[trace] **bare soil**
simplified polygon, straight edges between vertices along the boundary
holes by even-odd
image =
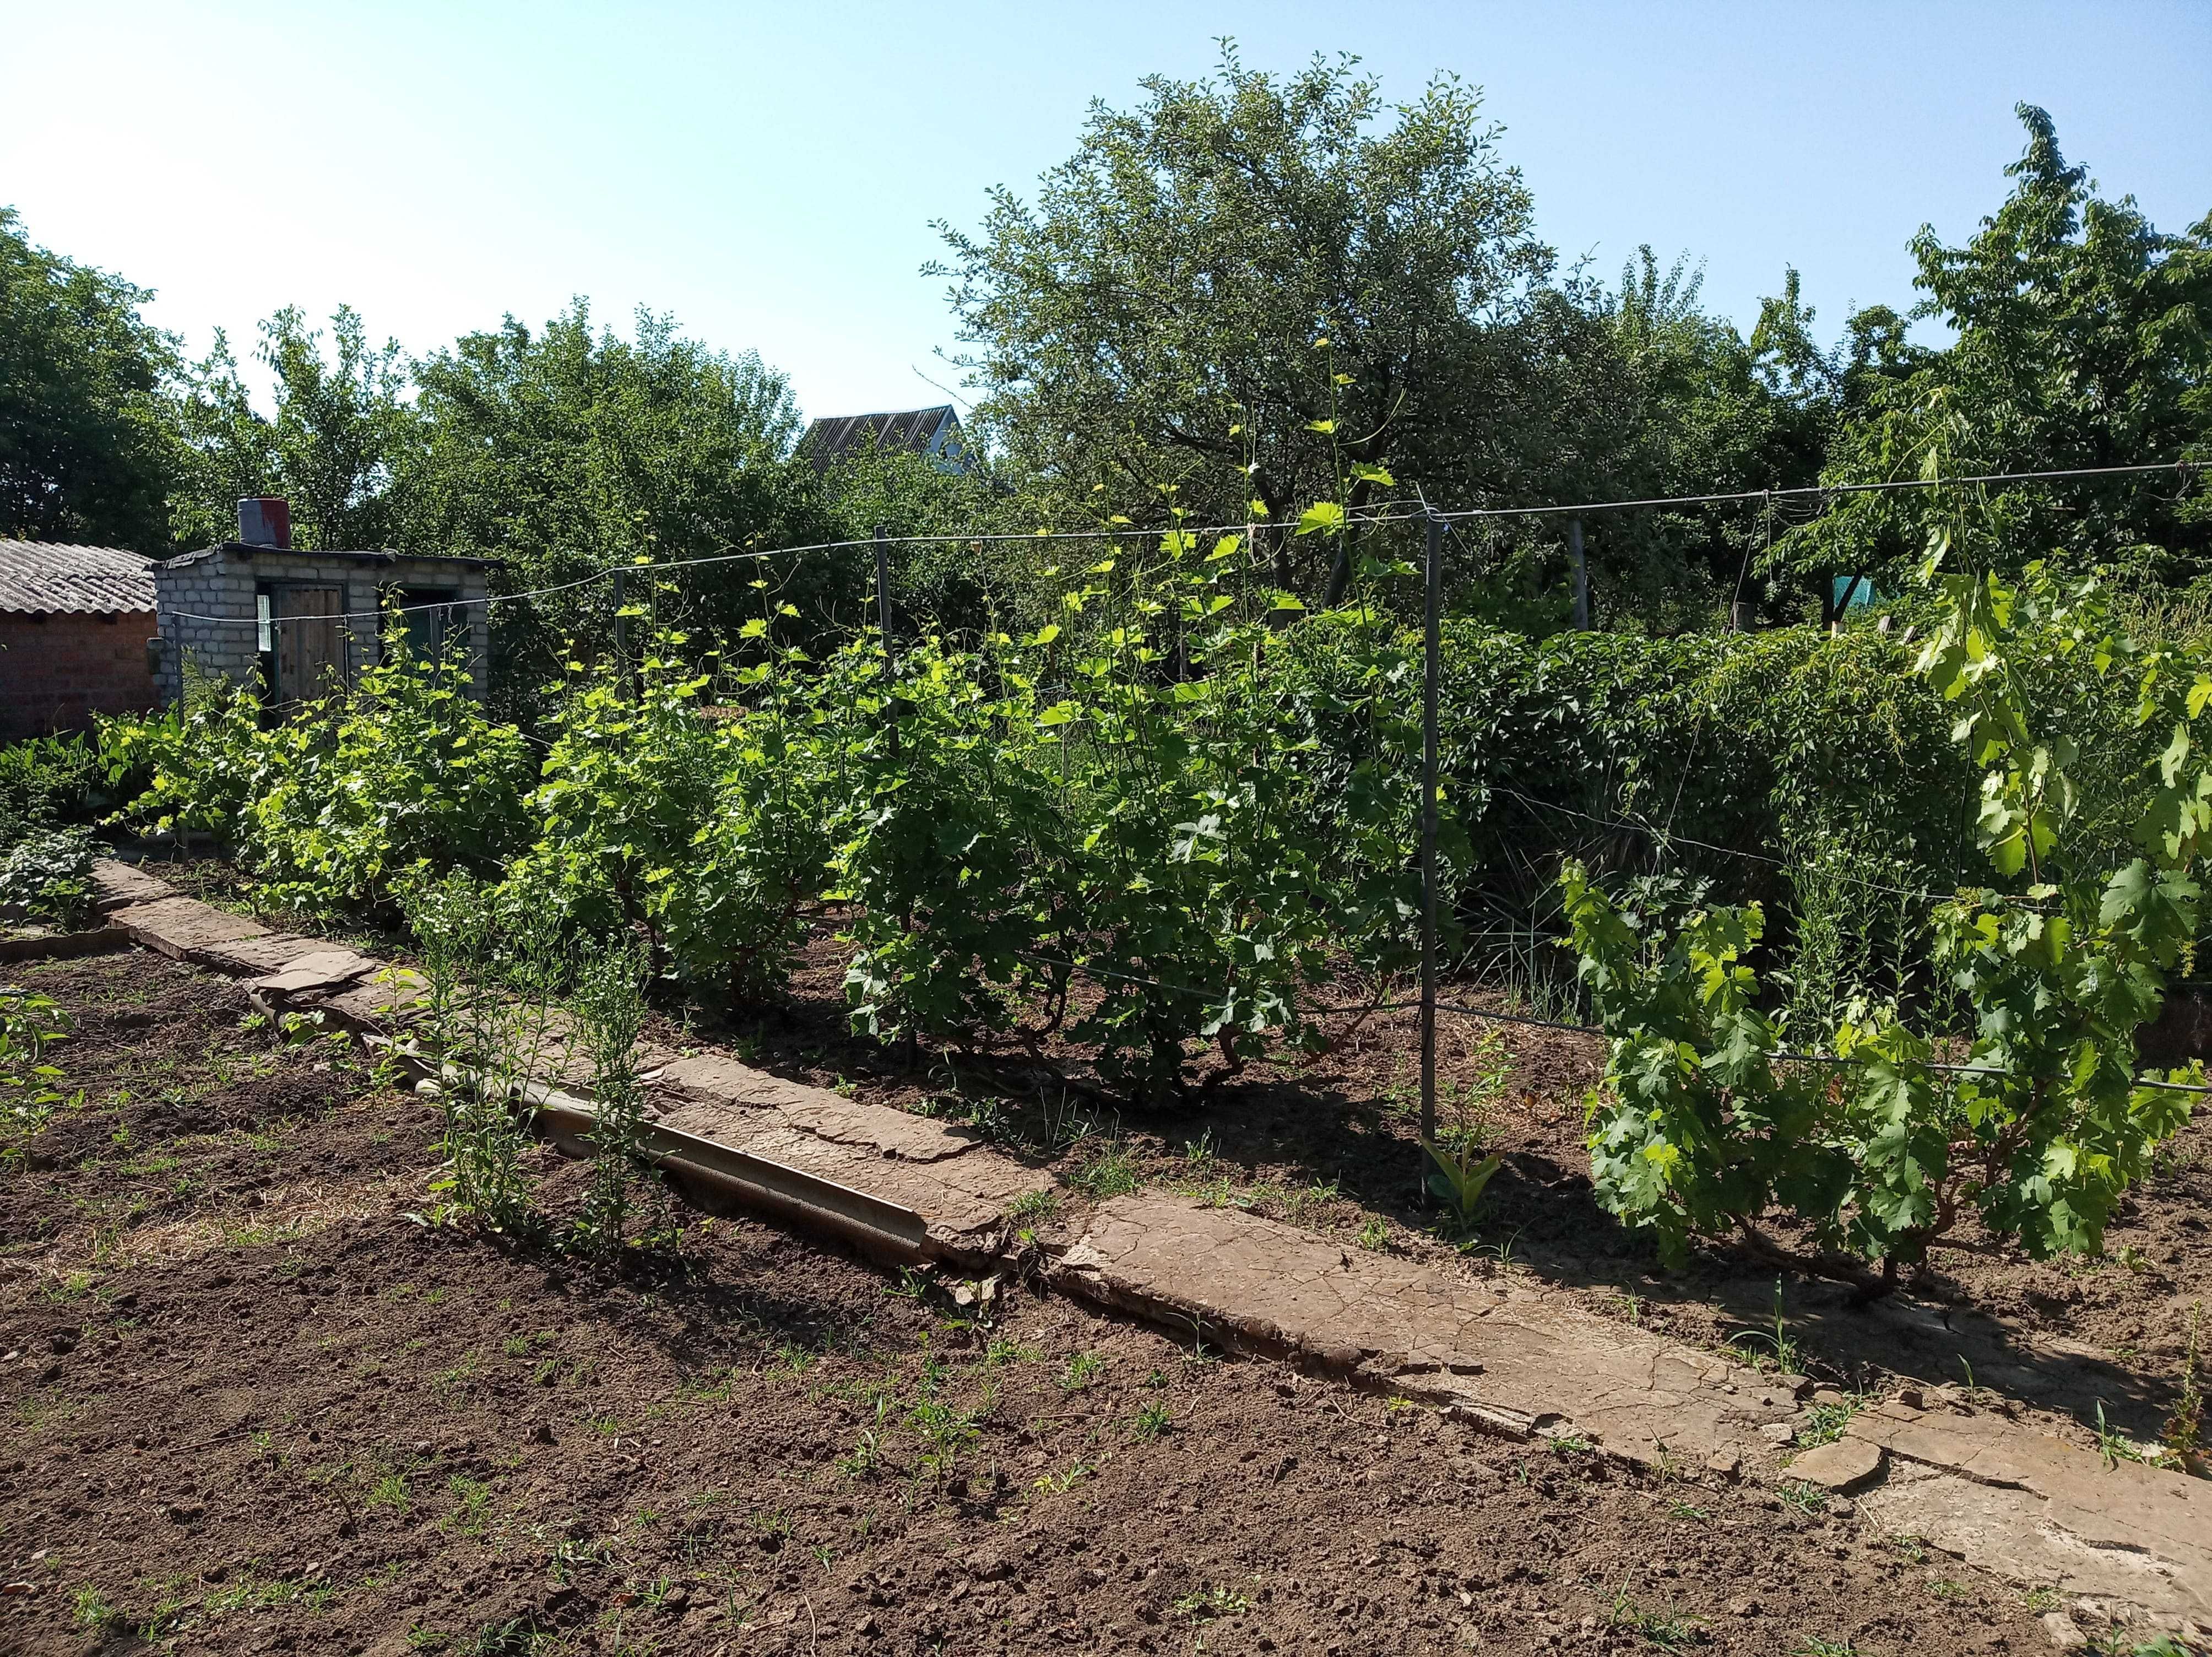
[[[1868,1307],[1841,1285],[1777,1274],[1746,1250],[1704,1246],[1683,1271],[1662,1271],[1650,1241],[1623,1228],[1595,1203],[1584,1137],[1585,1098],[1603,1073],[1603,1042],[1589,1035],[1447,1012],[1439,1018],[1439,1095],[1447,1121],[1462,1111],[1505,1163],[1486,1193],[1476,1237],[1447,1236],[1419,1187],[1418,1020],[1409,1009],[1374,1013],[1329,1055],[1267,1063],[1196,1090],[1189,1104],[1165,1111],[1134,1109],[1059,1087],[1041,1072],[1026,1089],[1004,1086],[1010,1071],[963,1072],[947,1062],[917,1069],[843,1029],[841,952],[827,936],[814,943],[779,1008],[703,1022],[770,1069],[891,1105],[963,1119],[1105,1196],[1131,1181],[1177,1190],[1434,1261],[1475,1251],[1579,1290],[1590,1309],[1692,1342],[1769,1353],[1778,1292],[1788,1342],[1808,1372],[1850,1391],[1874,1392],[1897,1380],[1979,1386],[2049,1416],[2055,1429],[2090,1442],[2100,1406],[2107,1425],[2140,1441],[2158,1441],[2182,1387],[2192,1308],[2203,1308],[2198,1383],[2212,1355],[2212,1118],[2207,1110],[2158,1155],[2155,1173],[2120,1206],[2101,1258],[2033,1262],[1968,1228],[1911,1289]],[[1462,989],[1454,1001],[1504,1012],[1499,996]]]
[[[1134,1183],[1174,1189],[1432,1261],[1476,1250],[1578,1289],[1590,1309],[1701,1343],[1747,1342],[1765,1352],[1779,1292],[1787,1338],[1811,1374],[1848,1390],[1874,1392],[1894,1380],[1978,1386],[2046,1417],[2053,1429],[2090,1442],[2097,1419],[2144,1443],[2160,1440],[2183,1386],[2192,1310],[2201,1317],[2200,1386],[2212,1361],[2212,1111],[2202,1110],[2120,1209],[2101,1258],[2033,1262],[1967,1228],[1911,1290],[1868,1307],[1842,1286],[1785,1276],[1739,1248],[1703,1247],[1681,1272],[1663,1272],[1648,1240],[1628,1232],[1595,1204],[1583,1136],[1584,1099],[1602,1072],[1603,1044],[1591,1036],[1446,1013],[1440,1020],[1439,1088],[1448,1118],[1465,1111],[1505,1164],[1489,1188],[1476,1237],[1444,1236],[1419,1184],[1418,1016],[1403,1009],[1328,1020],[1341,1043],[1325,1057],[1291,1055],[1228,1078],[1209,1056],[1194,1063],[1191,1099],[1170,1109],[1136,1109],[1086,1084],[1078,1055],[1048,1042],[1043,1068],[1009,1049],[979,1064],[892,1051],[851,1033],[844,1016],[844,953],[825,923],[795,966],[784,996],[768,1007],[690,1009],[655,1033],[664,1042],[720,1041],[776,1074],[964,1123],[1102,1196]],[[204,857],[160,865],[161,876],[209,901],[251,911],[254,884],[226,861]],[[1462,986],[1449,1000],[1505,1011],[1501,996]],[[392,940],[362,936],[360,947],[392,955]],[[263,918],[313,931],[299,916]]]
[[[77,1020],[61,1057],[82,1103],[9,1142],[0,1176],[1,1651],[690,1653],[1648,1651],[1928,1653],[2039,1649],[2039,1602],[1911,1541],[1872,1535],[1842,1500],[1811,1511],[1706,1475],[1658,1482],[1579,1451],[1486,1440],[1433,1414],[1198,1349],[1022,1288],[978,1318],[923,1285],[747,1219],[690,1213],[678,1250],[602,1271],[546,1249],[419,1222],[437,1158],[434,1113],[356,1069],[337,1045],[246,1027],[235,984],[137,953],[16,969]],[[1136,1142],[1145,1167],[1168,1167],[1172,1133],[1213,1131],[1223,1166],[1244,1177],[1351,1178],[1388,1161],[1328,1153],[1401,1137],[1366,1072],[1345,1072],[1343,1102],[1325,1110],[1255,1088]],[[574,1200],[584,1170],[541,1153],[544,1204],[556,1217]],[[1293,1149],[1236,1160],[1279,1113]],[[1534,1173],[1509,1201],[1546,1211]]]

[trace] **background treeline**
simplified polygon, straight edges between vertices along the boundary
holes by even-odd
[[[646,311],[624,332],[599,324],[583,299],[539,326],[513,319],[413,357],[344,308],[322,325],[289,308],[264,321],[251,347],[274,389],[257,404],[226,338],[197,362],[140,316],[147,290],[36,246],[13,213],[0,213],[0,533],[175,551],[222,538],[240,494],[288,495],[300,543],[497,556],[511,591],[557,583],[612,563],[670,561],[893,532],[1160,527],[1178,505],[1193,521],[1273,523],[1273,580],[1317,608],[1342,599],[1364,558],[1400,557],[1416,528],[1296,537],[1287,528],[1316,500],[1359,509],[1417,498],[1449,509],[1782,489],[1954,472],[2041,470],[2205,454],[2212,430],[2212,218],[2168,235],[2064,161],[2048,116],[2023,106],[2027,146],[1991,215],[1961,247],[1919,232],[1915,302],[1859,309],[1824,340],[1791,270],[1748,335],[1703,308],[1695,267],[1642,252],[1613,282],[1559,261],[1474,89],[1447,76],[1399,105],[1345,59],[1282,77],[1246,70],[1232,54],[1205,81],[1149,80],[1133,108],[1092,107],[1074,154],[1026,196],[995,192],[978,226],[939,226],[967,386],[972,471],[950,474],[909,455],[866,454],[823,474],[795,449],[803,423],[787,378],[752,351],[712,349]],[[1741,504],[1598,515],[1586,527],[1598,626],[1662,636],[1713,626],[1741,599],[1771,623],[1824,619],[1833,574],[1865,573],[1888,594],[1924,539],[1921,498],[1862,496],[1766,510]],[[2158,586],[2188,586],[2212,570],[2212,514],[2203,484],[2168,476],[2012,490],[1990,503],[2001,562],[2057,553]],[[1017,541],[901,550],[901,608],[919,629],[1035,621],[1052,550]],[[1559,521],[1504,519],[1463,527],[1453,556],[1453,608],[1540,636],[1569,615]],[[555,670],[565,637],[605,637],[614,596],[605,583],[501,612],[506,653],[527,674]],[[817,625],[858,619],[864,560],[780,564],[771,580]],[[750,565],[689,576],[663,618],[728,627],[750,611]],[[1921,317],[1948,330],[1940,350],[1909,337]]]

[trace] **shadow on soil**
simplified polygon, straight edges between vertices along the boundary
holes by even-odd
[[[733,1043],[763,1067],[794,1081],[837,1084],[881,1102],[968,1120],[998,1147],[1068,1177],[1107,1144],[1130,1156],[1137,1177],[1163,1185],[1265,1188],[1338,1198],[1425,1234],[1435,1218],[1417,1184],[1422,1164],[1413,1114],[1411,1031],[1377,1019],[1361,1052],[1340,1053],[1293,1072],[1262,1066],[1165,1110],[1138,1110],[1009,1055],[982,1069],[902,1063],[902,1054],[851,1036],[830,983],[702,1033]],[[2061,1267],[2034,1267],[1975,1237],[1905,1289],[1869,1306],[1842,1286],[1785,1273],[1780,1285],[1784,1334],[1818,1374],[1849,1387],[1875,1386],[1884,1374],[1925,1384],[1969,1384],[2094,1427],[2100,1404],[2110,1426],[2136,1439],[2156,1440],[2178,1394],[2179,1362],[2129,1365],[2106,1353],[2133,1337],[2112,1329],[2129,1311],[2106,1304],[2094,1326],[2075,1327],[2066,1302],[2079,1293]],[[1536,1033],[1512,1052],[1517,1090],[1492,1124],[1504,1164],[1486,1192],[1475,1246],[1582,1296],[1596,1309],[1711,1343],[1773,1333],[1778,1275],[1747,1250],[1705,1246],[1680,1272],[1663,1271],[1649,1245],[1597,1206],[1582,1154],[1580,1093],[1596,1077],[1595,1055],[1577,1041]],[[2172,1278],[2122,1278],[2114,1299],[2132,1303],[2135,1324],[2163,1326],[2165,1356],[2175,1360],[2188,1296]],[[2167,1238],[2212,1204],[2202,1150],[2144,1200]],[[2131,1215],[2124,1209],[2109,1245],[2118,1252]],[[1741,1347],[1748,1355],[1771,1352],[1762,1338]]]

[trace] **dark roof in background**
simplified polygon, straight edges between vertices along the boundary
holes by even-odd
[[[125,550],[78,545],[0,539],[0,612],[37,614],[115,614],[153,612],[156,606],[151,558]]]
[[[941,433],[959,424],[954,405],[948,405],[909,411],[819,418],[811,423],[799,445],[819,469],[849,453],[866,447],[903,448],[922,454],[934,452]]]

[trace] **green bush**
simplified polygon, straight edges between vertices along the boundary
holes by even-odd
[[[246,689],[225,679],[193,677],[179,706],[147,715],[107,718],[100,722],[99,746],[109,781],[125,794],[117,820],[143,833],[207,835],[234,847],[243,844],[247,811],[270,780],[269,755],[259,703]]]
[[[105,767],[99,750],[79,735],[34,738],[0,746],[0,849],[34,831],[88,822],[109,805]]]
[[[2112,1206],[2190,1114],[2194,1093],[2136,1081],[2136,1032],[2159,1011],[2166,979],[2196,939],[2201,896],[2192,870],[2212,819],[2212,766],[2199,722],[2212,693],[2212,661],[2199,655],[2137,651],[2111,624],[2094,588],[2066,588],[2038,566],[2017,591],[1990,579],[1944,576],[1947,612],[1918,664],[1977,769],[1975,832],[1999,886],[1961,891],[1931,911],[1932,960],[1969,1012],[1972,1033],[1954,1069],[1937,1057],[1944,1033],[1891,1003],[1858,1003],[1828,1033],[1835,1058],[1810,1063],[1785,1057],[1774,996],[1747,962],[1765,924],[1759,905],[1704,909],[1670,935],[1640,931],[1579,865],[1566,869],[1562,893],[1585,981],[1613,1041],[1601,1092],[1592,1094],[1592,1174],[1605,1207],[1657,1236],[1663,1257],[1679,1260],[1690,1238],[1739,1233],[1772,1252],[1763,1217],[1777,1203],[1803,1224],[1814,1254],[1800,1263],[1879,1291],[1949,1237],[1967,1211],[2039,1258],[2059,1251],[2097,1252]],[[2148,779],[2135,783],[2136,856],[2115,870],[2100,864],[2107,831],[2081,819],[2095,807],[2072,773],[2080,747],[2064,727],[2101,716],[2113,698],[2060,697],[2051,687],[2090,681],[2121,687],[2159,751]]]
[[[403,648],[389,650],[385,665],[362,671],[355,693],[326,700],[302,716],[258,734],[264,785],[243,812],[240,851],[246,866],[265,880],[273,903],[309,912],[373,908],[390,902],[394,880],[419,867],[495,874],[529,842],[529,821],[523,806],[538,767],[520,729],[489,719],[471,691],[466,667],[456,658],[425,662],[409,659]]]
[[[628,686],[611,665],[594,673],[575,668],[550,718],[551,740],[538,783],[526,802],[538,839],[510,870],[509,885],[534,892],[579,936],[609,937],[632,922],[643,922],[678,974],[705,994],[751,996],[777,981],[823,887],[832,840],[829,800],[820,792],[811,709],[793,699],[772,662],[736,673],[733,685],[750,698],[743,709],[709,709],[706,695],[715,677],[684,658],[684,635],[659,637]]]
[[[1028,633],[894,643],[866,634],[817,661],[783,637],[797,612],[770,600],[716,652],[663,633],[630,674],[573,661],[532,734],[485,716],[455,663],[392,662],[295,721],[270,727],[243,693],[198,686],[179,713],[108,725],[101,745],[111,777],[146,779],[129,821],[218,833],[276,900],[307,911],[387,911],[401,879],[458,868],[489,880],[579,947],[642,929],[653,966],[705,999],[769,994],[817,921],[842,921],[850,1014],[863,1032],[956,1043],[1059,1033],[1133,1093],[1172,1095],[1206,1043],[1233,1069],[1279,1042],[1315,1043],[1316,986],[1352,981],[1379,993],[1413,964],[1419,940],[1421,665],[1419,637],[1358,589],[1342,611],[1306,615],[1236,534],[1206,548],[1176,529],[1039,576],[1037,602],[1064,618]],[[1758,905],[1787,971],[1762,978],[1750,1003],[1780,1028],[1831,1027],[1856,1002],[1894,1000],[1939,1026],[1966,1015],[1957,969],[1922,893],[1956,890],[1975,868],[1977,766],[1911,670],[1913,646],[1871,629],[1661,640],[1584,633],[1537,641],[1455,620],[1444,629],[1439,850],[1448,959],[1477,973],[1504,963],[1566,1000],[1537,946],[1569,930],[1556,877],[1567,864],[1644,929],[1716,904]],[[2060,848],[2077,862],[2107,856],[2147,799],[2132,692],[2067,644],[2062,618],[2024,612],[2008,635],[2027,698],[2074,742]],[[1362,563],[1364,591],[1381,594],[1407,571]]]
[[[439,1069],[445,1165],[431,1185],[441,1221],[462,1221],[513,1238],[534,1234],[543,1228],[527,1161],[529,1091],[550,1078],[559,1055],[556,997],[569,970],[552,917],[458,870],[434,879],[420,868],[400,880],[394,892],[417,941],[424,989],[416,1033]]]
[[[78,828],[35,832],[0,852],[0,920],[15,913],[70,931],[88,923],[95,910],[92,874],[94,850],[88,831]]]
[[[417,868],[498,872],[528,841],[524,801],[537,771],[526,739],[514,726],[491,722],[472,694],[460,660],[416,661],[395,630],[382,665],[362,671],[356,691],[310,704],[289,721],[264,724],[259,704],[246,689],[214,680],[192,686],[180,709],[140,719],[108,721],[101,735],[111,777],[143,776],[146,788],[122,810],[121,820],[149,832],[202,832],[228,844],[242,867],[262,880],[271,904],[309,913],[373,911],[392,904],[395,882]]]
[[[1064,983],[1066,973],[1048,959],[1064,949],[1070,848],[1052,774],[1042,763],[1049,750],[1036,740],[1034,694],[1017,687],[994,695],[987,662],[930,639],[907,654],[891,675],[881,645],[872,638],[849,646],[829,664],[823,701],[851,710],[835,772],[820,779],[838,840],[831,861],[832,896],[851,905],[846,931],[854,947],[845,983],[855,1026],[881,1038],[917,1033],[964,1041],[1011,1026],[1031,990]]]

